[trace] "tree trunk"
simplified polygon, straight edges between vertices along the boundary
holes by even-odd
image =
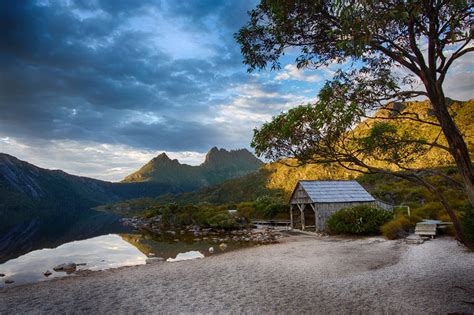
[[[454,211],[444,196],[442,192],[432,185],[423,179],[419,179],[422,183],[430,192],[434,194],[441,203],[447,212],[450,217],[451,221],[452,221],[455,232],[455,237],[459,242],[463,244],[471,250],[474,251],[474,242],[466,239],[463,232],[461,225]]]
[[[474,172],[470,156],[465,142],[457,126],[449,113],[444,95],[440,96],[442,97],[430,96],[430,100],[435,114],[441,126],[444,135],[448,143],[451,152],[463,181],[468,198],[471,206],[474,206]]]

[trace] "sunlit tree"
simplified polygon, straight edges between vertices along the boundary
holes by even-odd
[[[250,22],[235,35],[249,70],[269,68],[279,70],[281,57],[290,49],[299,52],[295,62],[299,68],[319,68],[335,63],[353,62],[354,67],[342,67],[321,91],[317,103],[297,108],[278,116],[255,132],[253,145],[258,153],[272,159],[295,157],[302,163],[337,163],[346,168],[368,173],[388,173],[420,183],[438,197],[453,221],[458,239],[471,247],[465,239],[455,213],[441,192],[425,176],[436,171],[410,168],[410,163],[434,147],[447,151],[452,157],[462,178],[462,187],[466,192],[470,204],[474,206],[474,174],[471,158],[464,138],[451,114],[443,86],[450,68],[460,58],[473,51],[471,25],[472,4],[467,1],[383,1],[264,0],[250,13]],[[398,120],[406,120],[439,128],[440,135],[434,139],[423,139],[396,129]],[[429,99],[434,119],[425,119],[405,107],[401,112],[394,104],[421,97]],[[380,108],[397,113],[373,124],[368,133],[360,133],[352,127]],[[447,145],[441,144],[441,136],[445,137]]]

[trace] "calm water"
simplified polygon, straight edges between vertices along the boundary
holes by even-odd
[[[57,272],[52,269],[59,264],[71,262],[85,264],[84,266],[78,266],[77,270],[91,270],[95,271],[126,266],[145,264],[146,256],[135,247],[123,240],[120,235],[110,234],[88,239],[67,243],[52,249],[46,249],[36,250],[14,259],[8,261],[0,266],[0,273],[7,275],[3,278],[15,280],[14,285],[42,281],[57,277],[67,276],[66,272]],[[53,273],[48,277],[43,274],[48,270]],[[2,281],[0,287],[11,286],[11,284],[6,284]]]
[[[82,240],[68,242],[54,248],[46,248],[32,251],[13,259],[11,259],[0,265],[0,273],[7,275],[0,279],[0,288],[48,280],[57,277],[74,276],[74,273],[57,272],[52,269],[58,265],[71,262],[78,264],[86,264],[77,267],[77,270],[90,270],[94,271],[129,266],[145,264],[148,257],[161,257],[165,263],[171,263],[176,261],[201,258],[212,255],[217,255],[224,252],[254,245],[252,242],[236,242],[225,238],[229,235],[213,233],[196,237],[193,233],[181,231],[175,232],[166,232],[162,234],[144,233],[131,233],[109,234]],[[219,245],[224,242],[228,245],[224,251]],[[5,283],[5,279],[11,279],[15,282],[11,284]],[[48,278],[43,274],[48,270],[52,273]],[[213,253],[208,252],[210,247],[214,249]]]

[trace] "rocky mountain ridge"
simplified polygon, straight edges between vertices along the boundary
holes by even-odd
[[[220,183],[226,180],[243,176],[259,169],[264,163],[255,157],[252,153],[245,149],[227,151],[227,150],[214,147],[206,154],[204,162],[197,166],[182,164],[176,159],[172,160],[164,153],[161,154],[154,158],[140,169],[127,177],[121,182],[126,183],[141,183],[145,182],[164,183],[171,183],[184,186],[189,190],[193,190],[199,188]]]

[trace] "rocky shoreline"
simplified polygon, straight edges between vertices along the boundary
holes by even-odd
[[[175,229],[163,229],[160,224],[161,216],[157,216],[149,219],[145,219],[140,217],[122,218],[121,221],[125,226],[129,226],[139,231],[139,230],[150,232],[156,235],[162,235],[171,238],[176,237],[175,240],[179,242],[180,236],[184,235],[189,236],[189,235],[194,236],[193,241],[198,242],[202,241],[225,242],[233,241],[236,242],[249,242],[263,244],[269,244],[277,242],[281,238],[285,237],[284,230],[269,227],[261,228],[250,227],[244,226],[240,228],[231,230],[208,228],[202,228],[196,225],[190,225]]]

